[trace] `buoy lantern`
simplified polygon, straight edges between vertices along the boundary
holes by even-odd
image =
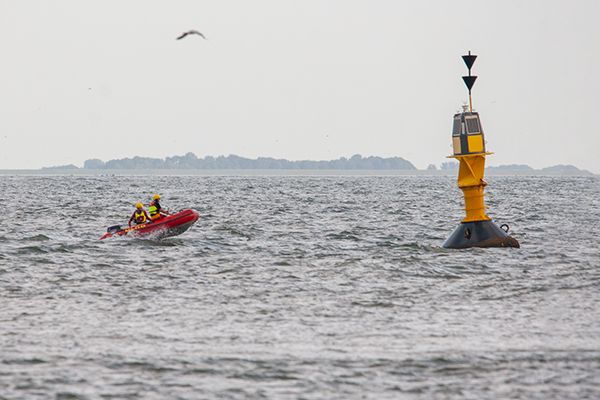
[[[471,90],[477,77],[471,75],[471,68],[477,56],[469,54],[462,57],[469,70],[469,76],[462,76],[469,91],[469,106],[464,106],[462,112],[454,115],[452,133],[453,155],[448,157],[459,160],[458,186],[463,192],[464,196],[466,216],[442,246],[448,248],[493,247],[519,247],[519,242],[508,234],[508,225],[497,226],[485,212],[484,195],[484,189],[487,184],[484,179],[485,161],[486,156],[493,153],[486,152],[483,129],[478,112],[473,112]]]

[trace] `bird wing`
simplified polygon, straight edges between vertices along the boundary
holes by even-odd
[[[196,30],[192,30],[187,33],[191,34],[195,34],[200,36],[205,39],[207,38],[200,32]]]
[[[196,30],[192,30],[182,33],[178,38],[177,36],[177,40],[179,40],[191,34],[195,34],[200,36],[206,40],[206,37],[200,32]]]

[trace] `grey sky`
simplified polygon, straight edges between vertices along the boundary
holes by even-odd
[[[139,155],[161,157],[194,151],[198,156],[228,154],[281,157],[292,159],[328,159],[355,154],[405,157],[422,169],[429,163],[440,164],[451,151],[451,118],[468,96],[460,77],[467,72],[459,56],[470,50],[479,56],[472,71],[479,76],[474,88],[474,106],[481,114],[489,150],[497,153],[488,159],[489,164],[525,163],[538,167],[567,162],[600,173],[598,114],[600,109],[600,1],[375,1],[327,0],[215,1],[1,1],[0,9],[0,168],[28,168],[71,163],[79,165],[87,158],[109,159]],[[177,35],[190,28],[205,33],[207,41],[195,35],[176,42]]]

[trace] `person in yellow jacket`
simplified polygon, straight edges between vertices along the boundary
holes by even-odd
[[[160,218],[164,215],[168,215],[168,213],[161,208],[160,202],[161,196],[157,194],[155,194],[152,201],[149,206],[148,211],[151,219],[154,221]]]
[[[129,221],[129,225],[130,227],[132,222],[133,222],[137,225],[143,224],[150,221],[150,218],[147,213],[143,208],[143,204],[141,202],[137,202],[139,203],[136,203],[136,209],[132,215]]]

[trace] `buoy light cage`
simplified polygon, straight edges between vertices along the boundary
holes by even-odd
[[[470,154],[482,153],[485,154],[485,143],[483,131],[478,113],[474,112],[465,112],[454,115],[453,123],[452,136],[453,152],[455,156]]]

